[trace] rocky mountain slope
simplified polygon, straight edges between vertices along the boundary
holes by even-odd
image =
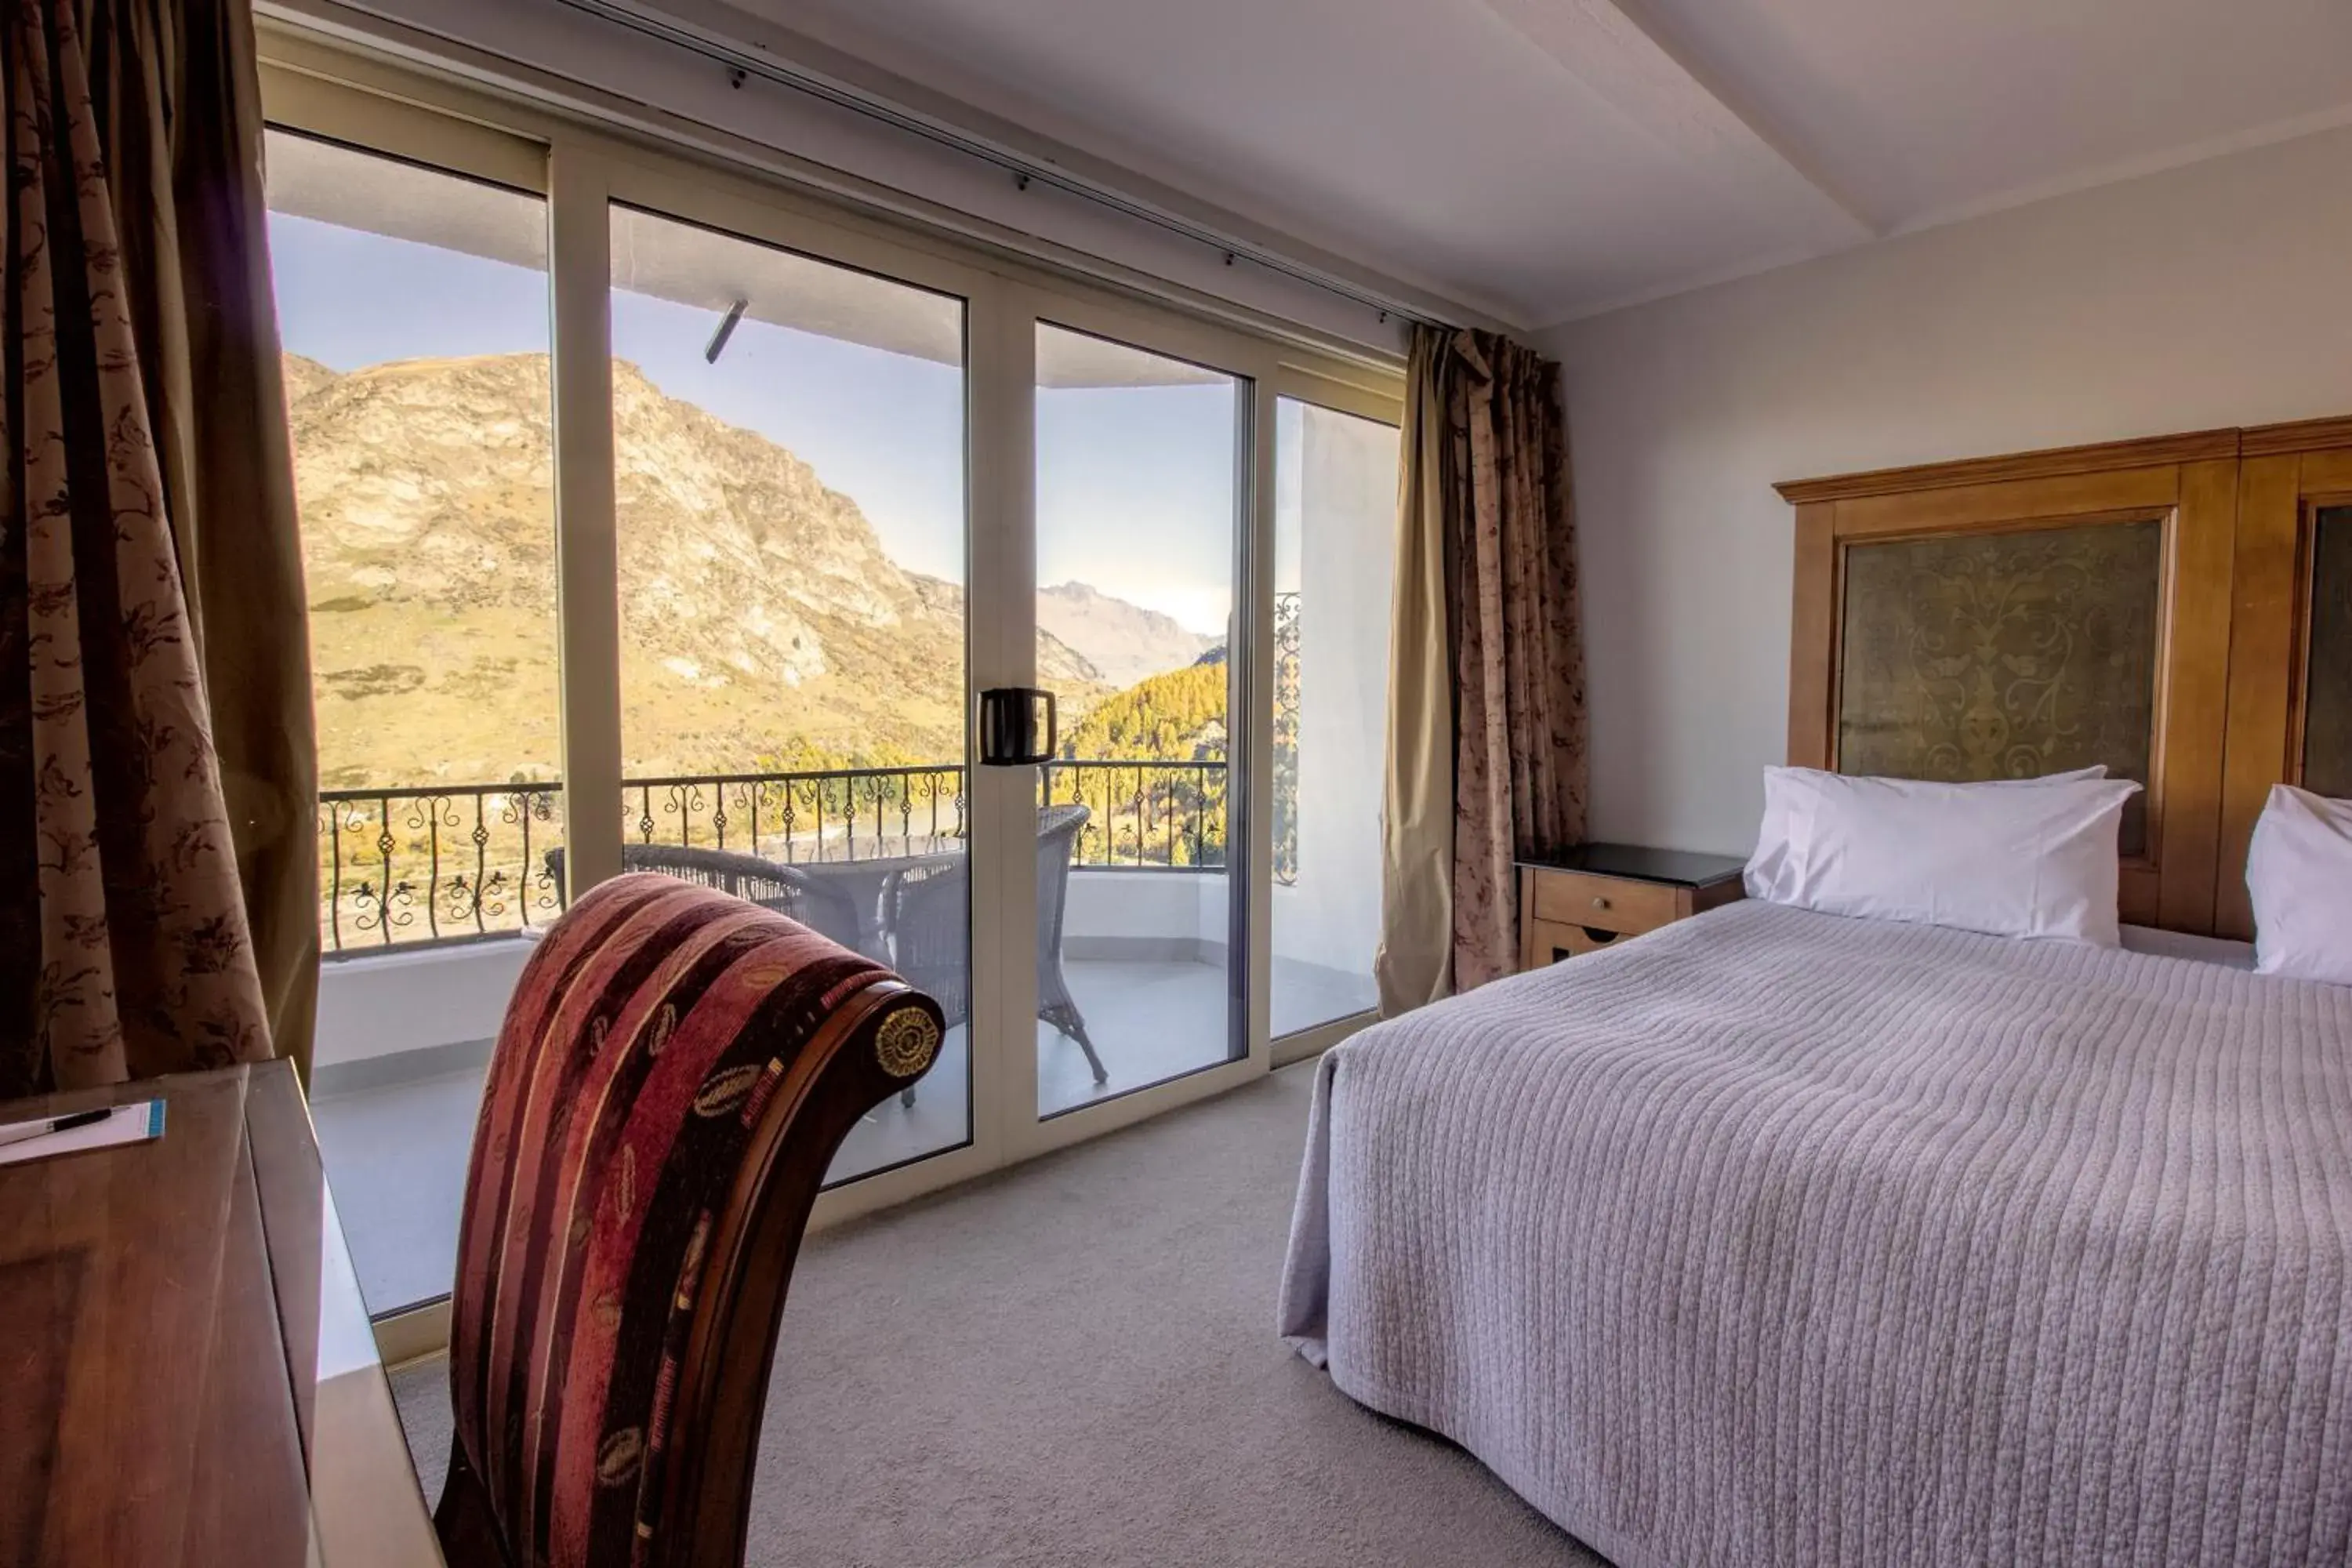
[[[547,361],[541,354],[399,362],[342,374],[289,354],[286,374],[311,612],[322,783],[328,786],[551,778],[559,772],[554,540]],[[625,768],[634,775],[751,770],[783,752],[880,763],[950,760],[962,752],[963,607],[961,587],[899,568],[851,498],[825,487],[809,464],[768,439],[664,395],[630,363],[614,365]],[[1040,629],[1040,677],[1082,702],[1107,690],[1105,674],[1048,629]]]

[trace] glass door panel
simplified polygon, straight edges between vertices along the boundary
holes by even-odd
[[[561,898],[544,859],[562,841],[546,212],[541,197],[273,128],[266,137],[268,227],[309,605],[320,795],[318,811],[322,964],[311,1088],[313,1115],[368,1310],[381,1315],[448,1294],[462,1194],[488,1049],[527,952],[520,932],[555,918]]]
[[[961,300],[628,206],[612,210],[612,342],[622,650],[624,863],[726,885],[889,963],[945,1006],[950,1026],[939,1062],[913,1092],[884,1104],[854,1129],[831,1169],[836,1183],[967,1143],[971,1129],[966,648],[965,306]]]
[[[1061,714],[1057,757],[1042,771],[1037,844],[1038,1113],[1045,1117],[1244,1056],[1232,824],[1232,638],[1247,383],[1227,374],[1043,322],[1036,327],[1035,551],[1039,683],[1056,693]]]
[[[1400,431],[1390,426],[1284,396],[1276,403],[1274,693],[1270,1033],[1276,1037],[1375,1008],[1378,997],[1371,970],[1381,910],[1381,817]]]

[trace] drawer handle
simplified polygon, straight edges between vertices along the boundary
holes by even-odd
[[[1592,906],[1597,910],[1606,910],[1611,907],[1609,900],[1603,896],[1595,896],[1592,900]]]

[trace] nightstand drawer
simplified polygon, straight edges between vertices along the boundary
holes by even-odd
[[[1664,885],[1548,868],[1533,872],[1534,896],[1531,916],[1538,921],[1625,934],[1643,934],[1673,921],[1678,915],[1675,888]]]
[[[1528,922],[1526,942],[1528,966],[1538,967],[1570,957],[1604,950],[1614,943],[1632,940],[1630,935],[1582,926],[1536,920]]]

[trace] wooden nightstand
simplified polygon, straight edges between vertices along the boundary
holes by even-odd
[[[1622,845],[1590,844],[1542,861],[1519,861],[1520,968],[1529,969],[1602,948],[1622,937],[1641,934],[1741,898],[1743,860],[1728,857]]]

